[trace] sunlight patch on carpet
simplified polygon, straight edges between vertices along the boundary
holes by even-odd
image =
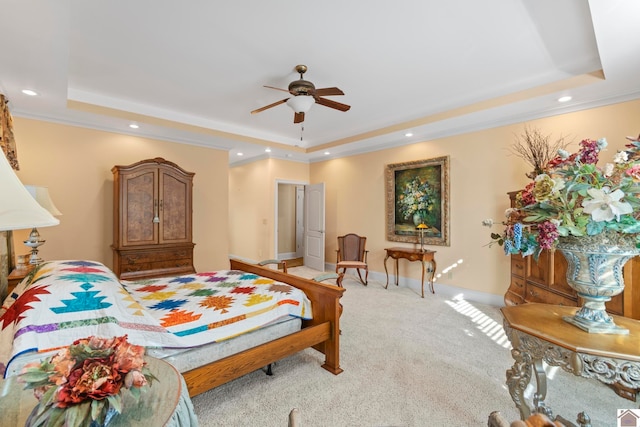
[[[462,294],[458,294],[450,300],[445,301],[445,303],[461,314],[468,317],[477,325],[477,329],[494,341],[497,344],[507,349],[511,349],[511,344],[506,335],[502,326],[497,322],[463,298]]]

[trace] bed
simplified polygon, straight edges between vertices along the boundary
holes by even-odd
[[[90,335],[113,336],[126,334],[130,342],[145,345],[150,355],[164,359],[177,366],[186,381],[190,396],[196,395],[312,346],[324,355],[323,368],[336,375],[342,372],[339,361],[339,329],[340,299],[345,289],[312,281],[257,265],[231,259],[229,270],[225,270],[141,281],[119,281],[107,267],[94,261],[70,260],[44,263],[15,288],[14,292],[6,299],[0,313],[0,369],[5,377],[16,374],[24,364],[35,359],[40,359],[75,340]],[[242,332],[234,326],[240,318],[248,322],[248,332]],[[232,348],[221,355],[213,356],[213,348],[224,346]],[[238,313],[239,305],[251,309],[246,313]],[[211,318],[212,313],[223,317]],[[239,348],[235,342],[244,342]],[[242,304],[232,304],[236,299]]]

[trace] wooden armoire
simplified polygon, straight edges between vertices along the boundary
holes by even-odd
[[[581,306],[582,302],[575,291],[566,282],[567,261],[560,251],[543,251],[537,261],[531,256],[511,255],[511,283],[504,297],[505,305],[514,305],[529,302],[535,302],[559,305],[574,306]],[[635,257],[626,263],[623,272],[625,287],[624,291],[606,304],[609,313],[640,320],[640,257]],[[517,191],[508,193],[511,200],[511,206],[514,208]]]
[[[194,173],[188,172],[173,163],[162,158],[156,158],[141,161],[127,166],[113,166],[114,184],[113,270],[119,278],[131,280],[194,273],[192,231],[192,189]]]

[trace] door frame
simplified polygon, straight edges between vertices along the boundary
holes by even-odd
[[[280,179],[275,179],[274,210],[274,225],[273,229],[274,243],[274,258],[278,259],[279,254],[278,245],[278,226],[279,228],[278,219],[278,202],[279,192],[278,190],[279,184],[298,185],[306,186],[310,184],[306,181],[286,180]],[[295,218],[297,219],[304,220],[304,206],[302,212],[303,218]]]

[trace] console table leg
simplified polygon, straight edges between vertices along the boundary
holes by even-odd
[[[511,351],[512,356],[515,361],[514,365],[506,371],[506,383],[511,397],[520,413],[521,419],[525,421],[531,414],[531,410],[525,401],[524,396],[524,391],[531,379],[531,356],[527,353],[521,351],[514,347]]]
[[[542,413],[546,415],[551,419],[553,419],[552,410],[546,406],[545,402],[547,391],[547,379],[542,360],[536,358],[533,362],[533,366],[536,379],[536,391],[533,398],[534,410],[538,413]]]
[[[436,269],[436,262],[434,257],[431,261],[432,270],[429,282],[430,289],[432,294],[435,294],[434,288],[434,284]]]
[[[424,285],[425,267],[425,262],[423,259],[421,262],[422,271],[421,280],[421,297],[424,298]]]
[[[384,265],[386,277],[386,280],[385,289],[387,289],[389,281],[389,279],[387,267],[387,260],[389,257],[389,255],[388,252],[384,259]]]
[[[398,258],[395,258],[395,283],[397,287],[399,284],[399,262]]]

